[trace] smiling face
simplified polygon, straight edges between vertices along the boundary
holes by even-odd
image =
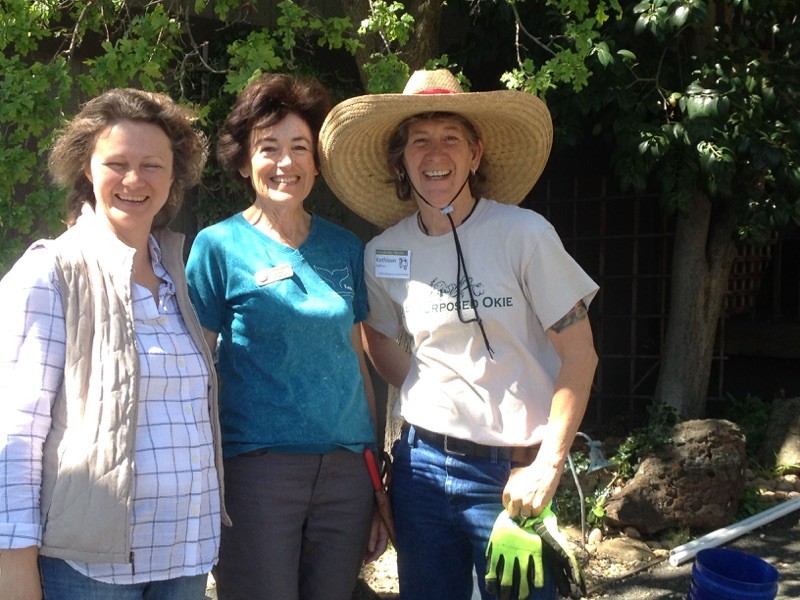
[[[250,162],[239,172],[250,180],[258,201],[274,202],[289,207],[299,207],[308,195],[313,187],[318,171],[315,164],[313,139],[310,128],[303,119],[294,113],[289,113],[286,117],[275,125],[256,129],[251,133],[250,146]]]
[[[120,239],[130,244],[149,235],[153,220],[167,201],[173,180],[173,152],[169,138],[161,128],[153,124],[125,120],[105,129],[99,134],[85,174],[92,184],[96,203],[95,212]]]
[[[467,179],[471,171],[479,166],[482,153],[481,142],[471,143],[462,123],[452,119],[426,119],[410,123],[408,129],[408,137],[403,154],[403,161],[407,174],[416,190],[434,207],[441,208],[449,204]],[[461,190],[458,198],[471,199],[471,192],[468,185]]]

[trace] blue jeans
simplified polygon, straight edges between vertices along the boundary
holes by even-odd
[[[398,571],[401,600],[470,600],[472,593],[472,569],[476,570],[482,600],[491,600],[496,597],[485,592],[485,551],[494,522],[502,509],[502,493],[511,471],[511,462],[490,458],[477,458],[449,455],[417,438],[413,427],[393,446],[393,473],[391,497],[397,537]],[[550,570],[545,568],[545,587],[533,591],[527,600],[556,600],[557,593]]]
[[[123,585],[104,583],[83,575],[71,567],[66,561],[40,555],[39,562],[43,595],[43,600],[204,600],[207,578],[205,574],[137,584]]]

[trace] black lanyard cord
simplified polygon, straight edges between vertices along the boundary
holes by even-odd
[[[447,216],[451,226],[457,253],[457,277],[456,281],[457,293],[456,311],[460,321],[465,324],[476,322],[480,329],[489,357],[493,360],[494,352],[490,345],[482,320],[478,314],[477,303],[474,298],[472,289],[471,280],[468,274],[464,257],[460,242],[452,215],[453,210],[452,204],[467,184],[468,178],[462,185],[451,201],[444,208],[440,209],[441,214]],[[462,290],[461,279],[462,268],[464,275],[464,284],[467,290],[472,308],[475,314],[475,318],[465,319],[462,313]],[[409,178],[409,183],[416,194],[429,206],[433,207],[422,194],[418,191]],[[418,212],[418,222],[423,232],[428,236],[428,231]],[[462,222],[462,224],[474,213],[478,200],[476,199],[471,210]]]
[[[451,225],[457,252],[457,302],[456,307],[459,320],[463,323],[477,322],[490,358],[493,359],[493,350],[490,345],[482,320],[478,314],[477,303],[474,298],[471,282],[471,278],[469,277],[459,239],[454,222],[449,212],[447,215]],[[465,319],[462,313],[461,306],[461,272],[463,268],[464,281],[470,300],[470,305],[473,309],[476,317],[472,319]]]

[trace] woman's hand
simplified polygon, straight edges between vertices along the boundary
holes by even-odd
[[[366,554],[364,560],[364,564],[372,562],[376,560],[383,554],[387,547],[388,539],[388,531],[376,507],[373,513],[371,530]]]
[[[4,600],[42,600],[42,593],[38,565],[38,546],[34,546],[20,549],[0,550],[0,594]]]
[[[503,504],[512,519],[538,516],[547,505],[555,494],[560,479],[561,469],[554,465],[549,465],[544,461],[535,460],[531,465],[523,467],[513,468],[503,492]]]

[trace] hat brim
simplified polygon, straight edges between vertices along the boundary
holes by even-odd
[[[498,91],[416,95],[402,94],[375,94],[356,97],[343,101],[331,110],[321,129],[319,150],[322,175],[329,187],[337,197],[361,217],[382,228],[389,227],[417,210],[416,202],[399,200],[395,193],[393,178],[387,163],[387,150],[390,137],[403,120],[417,114],[431,112],[452,112],[469,119],[476,128],[484,145],[482,169],[487,178],[485,196],[501,202],[517,205],[523,200],[540,176],[548,159],[552,144],[552,121],[546,105],[537,97],[521,91],[499,90]]]

